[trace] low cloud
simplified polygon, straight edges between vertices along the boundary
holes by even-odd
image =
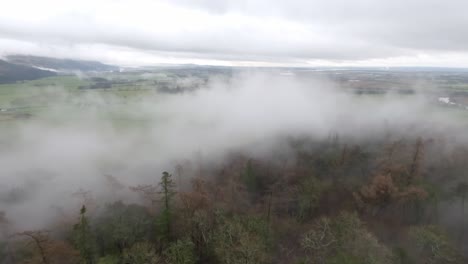
[[[391,135],[396,139],[413,136],[459,138],[457,144],[465,144],[464,123],[446,112],[438,110],[429,99],[421,95],[408,96],[386,95],[377,100],[345,93],[326,80],[305,79],[292,76],[282,76],[276,73],[245,73],[229,79],[212,78],[208,85],[196,91],[179,94],[155,94],[129,100],[110,96],[103,97],[90,92],[82,96],[62,94],[66,103],[51,108],[37,117],[14,125],[4,123],[1,130],[0,169],[0,207],[17,226],[26,229],[41,227],[55,217],[58,212],[75,212],[82,201],[72,194],[80,190],[88,190],[102,202],[117,199],[133,200],[136,196],[126,189],[114,194],[105,175],[111,175],[125,186],[133,186],[144,183],[156,183],[161,172],[167,170],[173,170],[175,164],[185,160],[212,162],[216,163],[231,152],[242,152],[260,156],[269,154],[287,137],[305,137],[317,140],[327,139],[332,133],[356,143],[384,135]]]

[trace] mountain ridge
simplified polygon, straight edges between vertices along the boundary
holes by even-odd
[[[21,65],[32,67],[40,69],[46,69],[50,71],[65,72],[72,72],[76,71],[91,72],[115,71],[119,70],[119,67],[102,63],[98,61],[84,60],[79,60],[63,58],[41,57],[43,56],[23,55],[17,54],[15,55],[9,55],[5,57],[8,62],[16,64]]]

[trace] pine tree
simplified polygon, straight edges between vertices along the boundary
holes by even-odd
[[[460,199],[461,203],[460,211],[461,219],[461,225],[460,229],[459,240],[460,245],[462,245],[464,241],[465,225],[465,202],[467,197],[468,199],[468,183],[466,182],[459,182],[455,188],[455,195]]]
[[[257,179],[252,160],[248,160],[245,170],[242,176],[242,178],[247,189],[250,193],[256,193],[256,192],[258,188],[258,179]]]
[[[169,242],[170,238],[171,230],[171,201],[176,192],[174,191],[175,185],[172,179],[172,175],[167,172],[163,172],[163,175],[159,184],[160,188],[159,194],[162,195],[162,200],[163,208],[161,213],[157,220],[158,234],[158,239],[162,242]]]
[[[79,251],[82,259],[82,263],[89,264],[94,264],[95,262],[94,242],[93,237],[90,226],[88,220],[86,216],[86,207],[83,205],[80,211],[80,216],[79,223],[74,225],[74,240],[75,246]]]

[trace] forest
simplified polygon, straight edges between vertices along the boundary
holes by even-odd
[[[468,264],[468,1],[468,0],[326,0],[39,0],[3,0],[0,10],[0,264]]]
[[[36,263],[137,264],[158,263],[179,264],[202,263],[317,263],[321,264],[396,263],[418,264],[435,263],[466,263],[467,250],[465,201],[468,197],[468,182],[466,176],[468,148],[445,137],[386,136],[364,140],[347,139],[335,132],[322,141],[305,137],[285,138],[283,144],[267,155],[260,156],[243,152],[232,152],[224,156],[221,163],[183,161],[163,172],[154,172],[154,184],[126,186],[111,175],[106,175],[107,184],[116,192],[130,190],[139,196],[138,202],[130,202],[118,200],[104,204],[93,198],[92,192],[81,190],[76,193],[82,200],[81,208],[71,215],[57,213],[54,222],[40,229],[8,232],[13,224],[5,213],[0,214],[1,239],[0,248],[0,263]]]

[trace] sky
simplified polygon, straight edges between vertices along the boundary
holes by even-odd
[[[468,0],[304,0],[98,0],[16,0],[3,2],[0,11],[0,56],[11,54],[26,54],[67,58],[98,60],[109,63],[128,66],[155,65],[162,63],[187,63],[236,66],[407,66],[468,67]]]

